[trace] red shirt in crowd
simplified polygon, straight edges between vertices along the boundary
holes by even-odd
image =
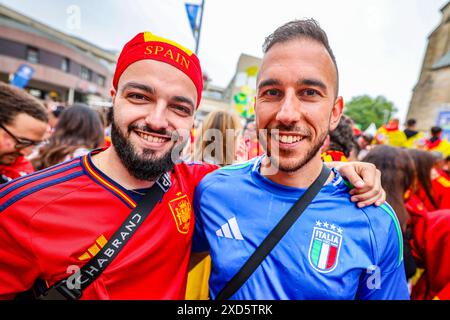
[[[450,209],[450,181],[444,175],[438,174],[432,180],[432,196],[435,203],[436,207],[433,205],[422,186],[419,186],[417,193],[418,197],[423,203],[428,211],[443,209]]]
[[[5,181],[9,181],[31,173],[35,171],[32,165],[25,157],[22,156],[17,158],[17,159],[13,164],[9,165],[1,165],[0,163],[0,176],[1,180]]]
[[[450,250],[447,249],[450,242],[450,210],[428,211],[418,197],[413,195],[406,203],[406,207],[410,215],[411,238],[410,242],[412,253],[418,267],[424,270],[417,282],[412,288],[411,299],[425,300],[432,299],[450,300]]]

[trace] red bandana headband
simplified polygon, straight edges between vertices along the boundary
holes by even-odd
[[[197,100],[197,108],[200,103],[203,86],[203,81],[200,63],[196,55],[191,51],[172,41],[155,35],[149,32],[144,32],[137,35],[125,45],[118,59],[113,81],[113,86],[117,91],[118,82],[120,77],[127,67],[133,63],[141,60],[150,59],[167,63],[177,68],[187,75],[193,82],[197,90],[198,99]]]

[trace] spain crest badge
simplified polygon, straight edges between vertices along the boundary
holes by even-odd
[[[192,207],[188,198],[187,195],[184,195],[175,199],[174,199],[169,202],[169,206],[175,221],[177,229],[180,233],[185,234],[189,232],[190,223],[191,221]]]

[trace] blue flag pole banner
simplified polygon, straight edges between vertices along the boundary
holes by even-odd
[[[185,6],[186,10],[189,20],[192,32],[193,32],[194,37],[196,37],[197,25],[197,18],[200,10],[200,5],[196,4],[193,4],[185,3]]]
[[[24,64],[21,64],[18,69],[14,75],[13,78],[10,83],[15,86],[22,89],[26,86],[32,77],[34,73],[34,69],[28,65]]]

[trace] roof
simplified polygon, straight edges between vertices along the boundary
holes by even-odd
[[[448,67],[450,67],[450,49],[446,54],[439,59],[432,67],[433,70]]]

